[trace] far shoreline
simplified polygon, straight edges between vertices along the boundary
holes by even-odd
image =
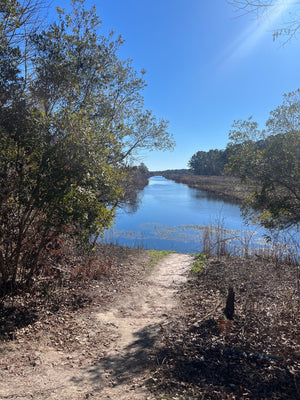
[[[248,193],[246,185],[244,185],[240,182],[238,178],[231,177],[227,176],[209,176],[199,175],[179,174],[175,174],[163,173],[160,175],[167,179],[175,181],[177,183],[181,183],[185,184],[191,188],[205,191],[217,198],[225,201],[229,201],[241,205],[244,200],[245,200]]]

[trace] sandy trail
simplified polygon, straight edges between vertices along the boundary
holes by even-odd
[[[0,399],[72,400],[95,399],[140,400],[155,399],[147,390],[144,384],[149,375],[149,369],[158,364],[155,355],[160,344],[161,333],[173,308],[178,306],[174,296],[179,284],[186,282],[187,272],[194,260],[190,255],[173,253],[167,256],[154,267],[151,272],[143,282],[132,287],[130,294],[121,298],[108,312],[95,312],[92,317],[100,325],[109,327],[114,333],[114,339],[110,343],[104,357],[100,357],[97,362],[86,363],[83,367],[69,361],[75,359],[76,355],[52,349],[46,346],[39,348],[39,365],[34,365],[31,371],[25,371],[19,375],[7,375],[4,382],[0,385]]]

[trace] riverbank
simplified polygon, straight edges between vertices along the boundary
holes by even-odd
[[[1,341],[0,398],[44,400],[118,399],[122,400],[201,399],[227,400],[266,399],[297,400],[300,392],[300,345],[298,335],[300,329],[299,298],[296,266],[266,259],[223,257],[199,257],[193,268],[194,257],[187,255],[99,245],[98,252],[101,261],[101,270],[91,270],[92,265],[81,267],[72,263],[64,264],[64,275],[59,278],[49,277],[48,281],[41,277],[39,290],[2,301],[0,309]],[[229,285],[235,289],[235,308],[233,320],[227,323],[223,314]]]
[[[162,174],[167,179],[173,180],[177,183],[182,183],[188,185],[189,187],[205,191],[218,199],[220,199],[233,202],[237,204],[241,204],[246,197],[248,193],[247,186],[242,184],[239,180],[240,179],[227,176],[205,176],[193,175],[171,174]]]

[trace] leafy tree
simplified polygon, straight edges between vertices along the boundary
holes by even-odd
[[[193,173],[197,175],[223,175],[225,165],[227,161],[227,152],[222,150],[210,150],[207,152],[203,151],[199,151],[192,156],[189,162],[189,166]]]
[[[18,282],[30,283],[32,279],[41,269],[50,243],[59,235],[75,234],[86,240],[93,234],[99,234],[112,223],[116,207],[123,197],[128,164],[140,148],[165,150],[173,147],[173,140],[167,130],[167,122],[162,120],[157,121],[150,111],[144,109],[142,91],[146,83],[133,69],[130,62],[117,59],[117,52],[122,43],[121,37],[114,40],[112,34],[107,37],[98,34],[100,23],[94,8],[88,11],[84,7],[84,0],[73,0],[71,14],[59,9],[57,21],[42,31],[32,29],[30,35],[21,35],[22,43],[9,39],[18,35],[19,25],[8,29],[5,25],[6,5],[9,13],[13,12],[12,20],[27,21],[22,15],[24,9],[18,1],[2,1],[1,15],[0,110],[0,187],[0,283],[14,285]],[[30,66],[30,74],[25,70],[24,63]],[[30,7],[27,15],[34,16]],[[28,0],[26,5],[38,3]]]
[[[230,153],[228,171],[244,181],[249,183],[252,191],[244,206],[245,215],[255,218],[263,225],[270,228],[277,227],[282,228],[299,223],[300,219],[300,104],[300,88],[297,91],[284,95],[283,103],[270,113],[270,117],[267,122],[265,131],[259,131],[257,123],[250,118],[246,121],[235,121],[229,135],[230,142],[228,146]]]
[[[38,19],[38,15],[39,9],[43,6],[43,2],[40,0],[25,0],[21,1],[11,0],[0,0],[0,15],[1,19],[0,24],[1,43],[4,39],[9,45],[13,46],[24,41],[24,36],[28,35],[36,29],[36,23]]]
[[[141,163],[137,168],[138,171],[142,174],[147,177],[148,175],[149,177],[149,171],[147,167],[144,163]]]

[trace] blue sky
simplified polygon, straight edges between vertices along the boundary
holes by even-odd
[[[121,34],[125,42],[119,53],[121,59],[132,58],[134,68],[138,71],[145,67],[147,72],[145,78],[148,85],[144,92],[145,106],[153,111],[156,116],[170,121],[169,130],[173,135],[177,145],[173,152],[148,152],[140,155],[138,162],[144,162],[150,170],[185,168],[192,155],[199,150],[220,149],[225,148],[228,140],[228,132],[235,119],[247,119],[250,115],[263,126],[271,110],[275,108],[281,103],[283,94],[299,88],[300,40],[295,40],[283,46],[278,42],[273,43],[271,30],[279,25],[280,15],[273,15],[273,19],[259,23],[251,16],[237,18],[233,8],[224,0],[87,0],[86,5],[96,4],[98,14],[103,22],[103,32],[113,29],[117,35]],[[52,7],[64,5],[57,0],[53,0]]]

